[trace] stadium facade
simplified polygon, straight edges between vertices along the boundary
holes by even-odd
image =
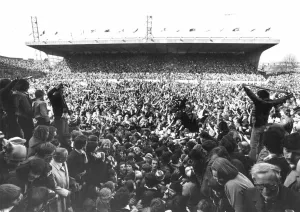
[[[91,54],[220,54],[224,53],[237,54],[244,54],[246,58],[254,67],[258,68],[259,60],[262,53],[266,50],[278,44],[279,40],[266,37],[245,37],[241,38],[233,37],[232,38],[228,37],[201,37],[183,38],[177,37],[157,38],[157,37],[146,40],[145,38],[107,39],[87,40],[53,41],[31,42],[26,42],[26,45],[49,55],[53,55],[65,57],[82,54],[86,55]]]

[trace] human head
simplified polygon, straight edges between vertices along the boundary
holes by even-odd
[[[147,190],[143,192],[141,199],[141,204],[142,204],[144,208],[149,207],[151,203],[151,200],[154,199],[155,196],[155,192],[152,190]]]
[[[119,165],[120,169],[120,173],[123,174],[125,174],[127,170],[126,167],[126,163],[122,162],[121,161]]]
[[[54,158],[55,162],[59,163],[63,163],[67,161],[68,153],[67,149],[63,148],[56,148],[53,158]]]
[[[278,195],[280,182],[281,180],[280,171],[281,171],[279,167],[273,165],[268,163],[258,163],[253,166],[251,170],[251,173],[254,183],[255,186],[265,199],[267,200],[275,198]]]
[[[2,210],[15,206],[22,200],[23,196],[21,192],[21,188],[18,187],[18,186],[11,184],[4,184],[0,185],[0,210]]]
[[[41,176],[41,175],[46,174],[46,172],[50,171],[49,169],[48,171],[49,165],[47,166],[46,162],[42,159],[36,158],[38,159],[33,159],[28,162],[21,165],[16,169],[16,175],[22,180],[28,182],[32,182]]]
[[[10,143],[8,143],[6,147],[5,145],[4,155],[4,159],[9,167],[12,168],[16,168],[21,162],[25,161],[25,160],[27,156],[27,150],[25,146],[23,145],[16,144]]]
[[[150,212],[165,212],[165,205],[163,201],[161,200],[163,199],[157,198],[154,199],[153,198],[150,204]]]
[[[157,170],[158,166],[158,161],[155,157],[154,159],[153,157],[151,165],[152,169],[153,170]]]
[[[49,129],[49,134],[47,140],[47,141],[51,141],[50,142],[54,139],[57,134],[57,128],[54,127],[54,126],[50,126],[48,127]]]
[[[55,192],[45,187],[34,187],[30,193],[29,191],[28,198],[28,206],[29,211],[36,212],[40,210],[48,201],[55,198],[56,196]]]
[[[50,163],[52,159],[56,148],[52,143],[48,142],[40,144],[36,151],[36,153],[38,157],[44,159],[46,163]]]
[[[33,135],[34,138],[38,139],[43,142],[47,142],[46,141],[49,135],[49,127],[47,126],[42,125],[38,125],[34,130]]]
[[[228,160],[224,158],[218,157],[220,158],[216,158],[211,167],[213,178],[221,185],[225,185],[228,181],[233,179],[238,175],[238,171],[234,165]]]
[[[29,82],[25,79],[19,79],[16,85],[15,84],[15,89],[18,91],[23,92],[27,92],[29,88]]]
[[[122,188],[118,189],[114,197],[115,202],[119,205],[116,206],[117,209],[120,209],[126,207],[128,205],[130,198],[130,194],[126,187],[120,187]]]
[[[103,201],[108,202],[110,201],[112,197],[112,193],[110,189],[108,188],[102,188],[99,193],[99,198]]]
[[[45,94],[44,95],[44,91],[42,90],[36,90],[35,93],[35,98],[38,99],[43,99]]]
[[[74,143],[74,148],[77,150],[81,150],[86,148],[87,142],[87,137],[83,135],[80,135],[76,137]]]
[[[5,88],[10,82],[11,84],[11,80],[9,79],[1,79],[0,82],[0,89]]]
[[[268,100],[270,97],[270,95],[268,91],[264,90],[259,90],[257,93],[258,97],[262,99],[263,100]]]
[[[241,141],[243,142],[239,142],[238,145],[238,149],[240,153],[244,155],[248,155],[250,151],[251,148],[249,143],[245,141]]]
[[[262,138],[262,142],[268,151],[269,151],[274,154],[282,154],[283,149],[283,140],[285,136],[286,133],[284,129],[279,125],[274,124],[269,126],[268,126],[263,134]]]
[[[146,163],[151,164],[153,157],[151,153],[148,153],[145,155],[145,159]]]
[[[300,159],[300,134],[298,133],[292,133],[284,138],[283,141],[283,150],[284,156],[285,158],[292,168],[296,168],[297,165]]]

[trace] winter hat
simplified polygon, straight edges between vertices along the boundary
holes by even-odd
[[[4,139],[4,140],[6,144],[9,143],[18,144],[23,145],[26,141],[26,139],[23,139],[19,137],[14,137],[12,138],[8,139],[10,140]]]
[[[11,207],[11,203],[20,197],[21,193],[21,188],[18,187],[18,186],[11,184],[4,184],[0,185],[0,210],[2,210]]]
[[[20,161],[21,162],[25,160],[27,156],[27,150],[25,146],[17,144],[9,143],[6,147],[6,152],[9,159],[10,160],[16,161]]]
[[[99,195],[100,199],[105,200],[109,199],[111,197],[112,193],[110,189],[108,188],[102,188],[99,193]]]

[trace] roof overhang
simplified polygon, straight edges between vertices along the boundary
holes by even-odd
[[[281,41],[277,39],[249,37],[238,38],[222,37],[199,37],[191,38],[170,37],[166,38],[155,38],[147,40],[143,38],[108,39],[86,40],[53,41],[31,42],[26,42],[26,45],[33,48],[44,52],[51,55],[64,56],[75,54],[97,54],[120,53],[166,53],[175,53],[179,54],[194,53],[248,53],[258,51],[263,51],[276,45]]]

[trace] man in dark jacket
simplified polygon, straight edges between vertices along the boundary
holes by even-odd
[[[69,114],[69,110],[64,98],[63,93],[63,84],[61,84],[56,87],[55,87],[48,92],[48,97],[52,106],[53,111],[54,115],[54,124],[57,129],[57,133],[60,137],[65,134],[67,134],[69,133],[69,129],[66,116]]]
[[[272,100],[271,101],[269,92],[265,90],[260,90],[257,92],[257,96],[248,88],[243,84],[244,91],[245,91],[249,98],[253,101],[254,105],[254,107],[252,113],[252,119],[253,127],[251,135],[250,146],[251,144],[251,149],[249,155],[250,158],[255,162],[260,151],[262,148],[261,138],[266,124],[268,123],[268,119],[270,111],[271,111],[272,107],[276,106],[285,102],[285,101],[293,96],[293,94],[289,94],[286,96],[282,98],[274,100]]]
[[[251,174],[254,182],[255,188],[248,188],[244,193],[244,207],[246,210],[246,212],[255,212],[272,211],[276,212],[295,211],[300,211],[300,203],[299,205],[300,198],[300,194],[295,192],[290,189],[283,186],[280,181],[280,169],[276,166],[266,163],[258,163],[253,166],[251,170]]]
[[[26,138],[27,144],[26,142],[27,145],[29,140],[32,136],[34,127],[33,119],[33,115],[32,102],[29,96],[28,92],[29,86],[29,82],[25,79],[20,79],[16,85],[15,86],[15,90],[13,93],[14,104],[15,110],[16,108],[15,114],[17,117],[18,126],[15,127],[21,127],[22,133],[24,135],[17,135],[17,136]]]
[[[5,134],[6,138],[9,138],[18,136],[22,133],[20,132],[20,128],[16,127],[18,125],[17,122],[17,118],[15,114],[15,110],[12,92],[12,90],[18,81],[17,79],[12,81],[8,79],[2,79],[0,82],[0,112],[1,128],[0,130]]]

